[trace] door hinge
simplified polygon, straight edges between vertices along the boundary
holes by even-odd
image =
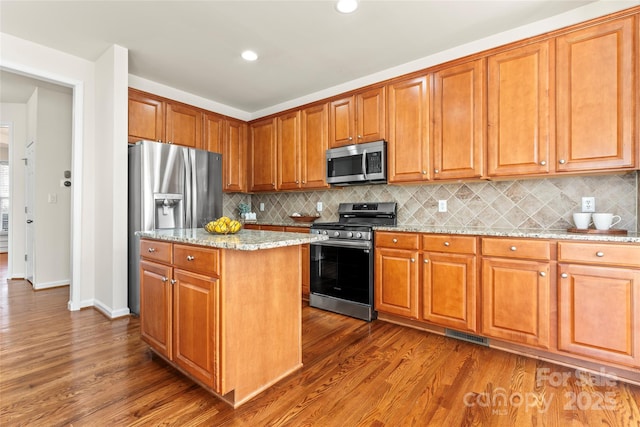
[[[26,253],[24,257],[25,263],[27,260],[28,255]]]
[[[26,215],[28,212],[28,208],[26,205],[24,209],[25,213]]]

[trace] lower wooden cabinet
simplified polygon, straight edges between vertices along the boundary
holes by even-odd
[[[141,336],[155,350],[169,359],[173,358],[172,337],[172,327],[173,305],[172,286],[170,282],[174,270],[169,266],[142,260],[140,264],[140,302]]]
[[[590,243],[560,242],[558,254],[559,265],[558,280],[558,350],[602,361],[612,362],[634,367],[640,367],[640,246]]]
[[[417,265],[418,251],[392,249],[376,247],[375,254],[375,286],[374,291],[375,309],[382,312],[403,316],[414,319],[418,319],[418,270]]]
[[[516,260],[506,259],[484,259],[482,266],[483,271],[482,290],[482,334],[487,336],[544,348],[549,348],[550,322],[550,266],[548,262]]]

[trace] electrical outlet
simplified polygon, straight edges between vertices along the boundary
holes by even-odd
[[[317,212],[322,212],[323,208],[323,203],[321,202],[317,202],[316,209]]]
[[[582,197],[582,204],[581,202],[582,208],[582,212],[595,212],[595,197]]]
[[[439,200],[438,203],[438,212],[447,212],[447,200]]]
[[[259,210],[262,211],[266,210],[265,209],[265,204],[262,202],[260,202],[259,206]]]

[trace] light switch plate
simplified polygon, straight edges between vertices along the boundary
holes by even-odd
[[[438,203],[438,212],[447,212],[447,200],[439,200]]]
[[[316,209],[317,212],[322,212],[323,208],[323,203],[321,202],[317,202]]]

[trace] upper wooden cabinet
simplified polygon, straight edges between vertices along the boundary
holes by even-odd
[[[203,124],[203,113],[201,109],[184,104],[167,100],[130,88],[128,106],[128,142],[143,140],[172,143],[193,148],[203,148],[202,128]]]
[[[128,104],[128,142],[134,142],[142,140],[158,141],[161,142],[165,140],[164,117],[165,104],[163,100],[133,89],[129,89]]]
[[[223,129],[223,147],[222,151],[223,157],[223,191],[228,192],[243,192],[247,190],[246,176],[247,166],[247,123],[237,120],[225,119]]]
[[[433,131],[433,178],[440,179],[478,178],[483,175],[484,118],[484,91],[485,63],[484,59],[480,59],[441,70],[434,74]]]
[[[633,132],[636,125],[637,71],[634,62],[634,16],[585,28],[556,38],[557,110],[557,172],[582,171],[619,168],[633,168],[635,164],[635,145],[637,137]]]
[[[389,131],[388,136],[388,159],[387,163],[388,171],[388,181],[392,183],[427,181],[430,176],[429,169],[430,91],[429,76],[423,76],[393,83],[387,86]]]
[[[548,173],[555,160],[551,157],[550,110],[551,98],[550,41],[520,47],[488,57],[488,122],[487,167],[489,176],[514,176],[528,174]]]
[[[293,112],[277,117],[277,181],[278,183],[277,188],[281,190],[298,189],[301,185],[300,161],[301,157],[300,130],[300,111]]]
[[[218,114],[208,112],[203,114],[203,149],[211,152],[222,153],[223,149],[225,132],[225,117]]]
[[[368,142],[384,139],[385,135],[386,116],[385,111],[385,87],[375,88],[341,99],[330,102],[329,137],[329,144],[331,148],[352,144]]]
[[[301,185],[302,188],[326,188],[330,186],[326,183],[326,151],[328,148],[328,104],[324,103],[301,110],[301,174],[302,178]]]
[[[274,191],[276,188],[277,170],[277,150],[276,137],[277,123],[275,117],[270,119],[262,120],[251,124],[250,128],[249,167],[249,191]]]

